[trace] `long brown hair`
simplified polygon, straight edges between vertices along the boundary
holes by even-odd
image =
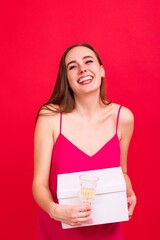
[[[49,110],[52,112],[63,112],[67,113],[72,111],[74,109],[75,105],[74,93],[73,92],[69,85],[67,77],[67,71],[65,61],[66,56],[70,50],[76,47],[81,46],[91,49],[95,54],[97,58],[100,65],[102,65],[102,62],[97,52],[90,44],[86,43],[81,43],[83,44],[76,44],[71,46],[66,49],[60,61],[59,69],[57,77],[53,91],[49,99],[40,109],[44,109]],[[109,103],[106,98],[105,88],[104,79],[102,78],[100,89],[100,97],[103,103],[107,105]],[[39,116],[39,111],[38,114]]]

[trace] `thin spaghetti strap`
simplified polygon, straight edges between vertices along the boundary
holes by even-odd
[[[119,116],[122,105],[121,107],[121,104],[118,110],[117,118],[116,123],[116,134],[118,129]]]
[[[62,126],[62,112],[60,112],[60,132],[61,134]]]

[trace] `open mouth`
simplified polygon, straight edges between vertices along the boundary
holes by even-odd
[[[84,85],[89,83],[92,82],[93,78],[93,76],[89,76],[91,75],[88,76],[80,77],[77,82],[80,84]]]

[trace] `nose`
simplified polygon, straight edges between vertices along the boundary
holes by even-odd
[[[80,65],[79,68],[79,72],[82,73],[87,71],[86,67],[84,65]]]

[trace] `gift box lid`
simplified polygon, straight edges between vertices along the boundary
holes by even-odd
[[[121,167],[113,167],[115,168],[110,168],[94,170],[79,172],[60,174],[58,174],[58,178],[57,193],[58,199],[67,198],[71,198],[78,197],[80,188],[79,176],[83,174],[92,174],[98,177],[99,178],[96,190],[96,195],[101,194],[118,192],[122,191],[126,191],[126,186],[124,177],[122,171]]]

